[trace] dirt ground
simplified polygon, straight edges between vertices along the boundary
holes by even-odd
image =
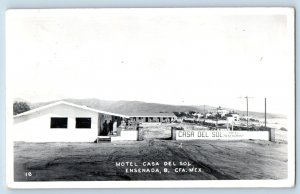
[[[35,143],[15,142],[14,149],[15,181],[64,181],[68,180],[77,181],[98,181],[121,180],[223,180],[241,179],[245,180],[260,179],[282,179],[287,178],[287,144],[280,142],[254,141],[211,141],[213,140],[178,141],[170,140],[170,126],[173,124],[166,124],[163,126],[144,126],[145,141],[127,141],[107,143]]]

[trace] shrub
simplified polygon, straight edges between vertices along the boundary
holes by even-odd
[[[30,110],[30,106],[25,102],[14,102],[13,107],[13,114],[16,115]]]

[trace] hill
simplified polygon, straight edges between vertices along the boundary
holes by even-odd
[[[144,113],[172,112],[190,112],[188,111],[203,112],[204,110],[204,105],[197,106],[191,105],[188,106],[184,105],[173,105],[154,103],[150,103],[139,101],[110,101],[97,99],[93,98],[85,99],[74,99],[70,98],[68,99],[61,99],[63,100],[72,103],[86,106],[92,108],[115,113],[130,115],[134,115]],[[32,109],[37,108],[57,101],[48,101],[50,102],[31,103],[27,102]],[[249,115],[258,118],[263,118],[265,113],[258,112],[249,111]],[[278,114],[268,113],[268,118],[285,118],[285,115]],[[206,105],[205,108],[206,112],[215,111],[217,107],[211,106]],[[233,110],[242,115],[246,115],[246,111],[238,110]],[[228,110],[232,110],[234,109],[228,108],[223,108]]]
[[[129,114],[129,115],[133,114],[146,113],[169,112],[188,112],[190,111],[203,112],[204,106],[189,106],[175,105],[171,105],[155,103],[150,103],[139,101],[109,101],[96,99],[92,98],[93,99],[63,99],[61,100],[80,105],[83,105],[92,108],[106,111],[118,113],[123,114]],[[37,108],[48,104],[56,102],[57,101],[50,101],[48,102],[32,103],[26,102],[30,105],[31,109]],[[206,106],[206,111],[210,111],[216,108],[211,106]]]

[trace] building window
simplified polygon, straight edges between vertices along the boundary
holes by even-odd
[[[76,118],[76,128],[91,128],[91,118]]]
[[[51,120],[50,128],[67,128],[68,126],[68,118],[60,117],[52,117]]]

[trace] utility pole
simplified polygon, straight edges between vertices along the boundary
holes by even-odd
[[[267,99],[265,97],[265,129],[267,126]]]
[[[205,121],[205,116],[206,118],[205,111],[205,103],[204,106],[204,123]]]
[[[245,98],[246,100],[247,114],[246,112],[247,116],[247,129],[249,125],[249,118],[248,105],[248,99],[250,98],[254,98],[252,97],[244,96],[246,97],[239,97],[241,98]]]
[[[249,118],[248,109],[248,96],[244,97],[246,98],[247,110],[247,129],[248,127]]]

